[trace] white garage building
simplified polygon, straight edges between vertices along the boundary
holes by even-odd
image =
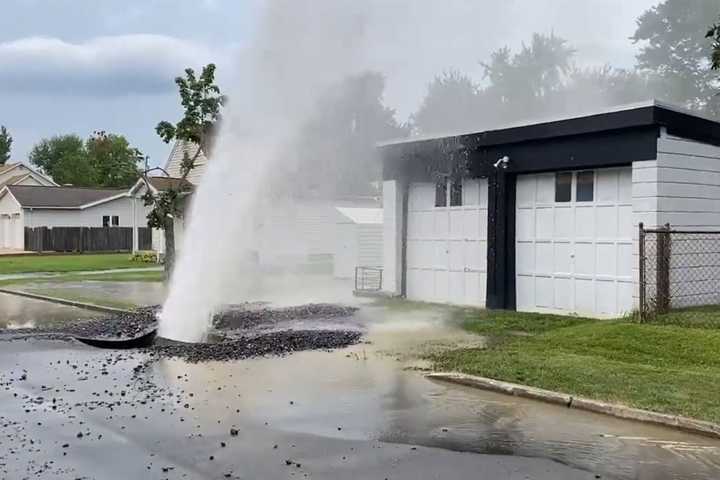
[[[386,143],[380,146],[384,161],[383,223],[384,227],[384,290],[413,300],[531,311],[610,317],[628,313],[638,306],[638,223],[653,227],[671,223],[674,227],[720,230],[720,123],[665,104],[650,102],[577,117],[454,136]]]
[[[383,264],[382,256],[383,252],[383,217],[381,208],[361,207],[335,207],[339,215],[335,229],[335,246],[333,262],[334,277],[347,279],[354,278],[356,267],[373,267],[380,268]]]

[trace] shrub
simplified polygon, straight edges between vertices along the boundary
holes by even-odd
[[[131,255],[130,260],[134,262],[143,263],[157,263],[158,257],[157,252],[153,251],[138,251]]]

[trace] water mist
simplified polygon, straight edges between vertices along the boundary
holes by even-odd
[[[256,225],[272,198],[283,197],[283,192],[276,191],[277,185],[287,185],[287,179],[276,181],[288,171],[283,162],[283,147],[297,140],[299,130],[326,88],[348,75],[360,71],[364,66],[366,7],[353,0],[331,0],[314,2],[311,10],[292,0],[279,0],[267,2],[255,44],[243,53],[237,67],[238,85],[227,91],[231,100],[224,112],[222,128],[208,168],[192,199],[187,225],[167,298],[160,316],[159,336],[189,342],[202,341],[210,327],[213,313],[230,301],[246,300],[257,278],[257,267],[247,254],[256,247]]]

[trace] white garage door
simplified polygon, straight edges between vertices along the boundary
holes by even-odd
[[[595,316],[617,316],[632,310],[632,244],[633,229],[632,216],[632,174],[629,168],[602,169],[591,171],[522,175],[518,177],[516,211],[516,304],[518,310],[584,314]]]
[[[9,249],[22,249],[23,247],[24,239],[23,230],[19,214],[3,214],[0,218],[0,248]]]
[[[407,298],[420,301],[480,306],[485,306],[486,290],[487,225],[487,204],[488,192],[486,179],[463,180],[461,184],[450,182],[439,187],[432,183],[417,183],[410,186],[408,204],[407,249]]]

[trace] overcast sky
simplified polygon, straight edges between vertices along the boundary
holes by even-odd
[[[155,135],[154,126],[161,120],[177,120],[180,110],[173,80],[187,65],[199,69],[204,63],[217,62],[221,86],[230,94],[242,72],[236,71],[237,60],[254,41],[267,0],[3,0],[0,21],[0,124],[6,125],[15,138],[12,161],[25,161],[29,151],[40,138],[65,133],[76,133],[86,138],[94,129],[126,134],[131,143],[150,155],[152,164],[163,164],[170,149]],[[482,80],[480,61],[486,60],[490,52],[505,45],[516,48],[534,32],[551,33],[567,39],[577,50],[576,62],[581,65],[609,65],[631,68],[638,47],[628,39],[634,31],[636,17],[659,0],[357,0],[375,3],[373,19],[363,32],[373,39],[368,43],[368,64],[387,74],[386,104],[397,109],[401,122],[415,109],[433,75],[454,67]],[[305,1],[312,10],[313,0],[296,0]]]

